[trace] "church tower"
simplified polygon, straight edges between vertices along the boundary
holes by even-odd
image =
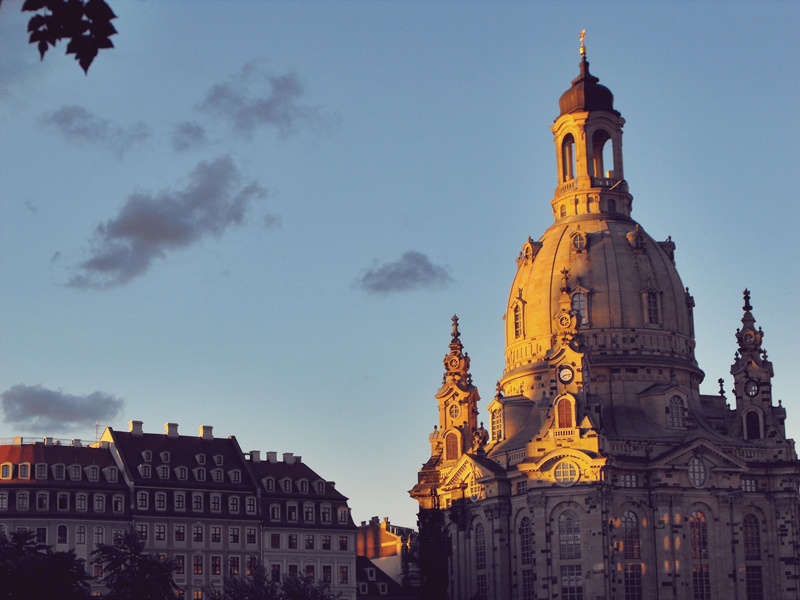
[[[578,75],[559,101],[559,114],[553,125],[557,185],[551,203],[554,221],[538,240],[528,237],[520,251],[505,313],[505,367],[493,397],[485,409],[489,432],[478,426],[477,390],[473,387],[455,318],[443,385],[437,394],[439,424],[431,436],[431,457],[423,466],[411,494],[420,504],[420,557],[423,586],[428,598],[520,600],[539,598],[708,600],[727,596],[744,600],[800,598],[800,534],[798,530],[800,469],[792,440],[785,438],[785,408],[771,398],[772,365],[761,345],[764,333],[755,323],[747,290],[733,369],[735,406],[724,396],[699,393],[704,374],[696,362],[692,299],[676,268],[676,245],[671,238],[657,242],[632,217],[633,201],[623,167],[622,132],[625,123],[610,92],[590,71],[582,35]]]

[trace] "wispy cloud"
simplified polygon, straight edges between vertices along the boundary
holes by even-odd
[[[91,257],[79,265],[68,285],[79,288],[106,289],[122,285],[145,273],[156,259],[166,254],[189,246],[208,236],[218,238],[230,227],[242,224],[252,201],[266,196],[266,190],[254,182],[243,184],[241,174],[231,158],[227,155],[210,162],[202,161],[190,172],[185,190],[165,190],[158,193],[137,192],[130,195],[116,217],[98,225],[91,243]]]
[[[433,264],[425,254],[414,251],[407,251],[398,261],[378,264],[367,270],[356,280],[355,286],[370,293],[383,294],[412,291],[419,289],[442,289],[454,281],[444,267]]]
[[[172,139],[173,148],[178,152],[182,152],[203,145],[206,141],[206,129],[200,124],[193,121],[185,121],[176,125],[173,130]]]
[[[50,390],[39,385],[31,386],[21,384],[12,387],[1,394],[5,423],[33,432],[50,432],[67,431],[93,424],[97,421],[111,420],[123,410],[124,400],[102,392],[96,392],[83,396],[68,394],[60,390]]]
[[[300,103],[305,94],[305,89],[294,73],[279,75],[270,74],[261,62],[254,61],[245,65],[238,74],[231,77],[228,81],[212,86],[200,106],[201,110],[220,117],[230,122],[236,133],[249,139],[255,130],[261,127],[275,128],[282,137],[287,137],[296,132],[300,125],[318,126],[332,119],[323,113],[320,108]]]
[[[127,128],[112,125],[108,120],[98,117],[83,107],[76,105],[67,105],[57,110],[46,113],[40,117],[40,121],[44,126],[58,131],[67,141],[72,142],[93,144],[110,150],[115,156],[120,157],[132,146],[149,138],[151,134],[148,127],[143,122],[137,122]]]

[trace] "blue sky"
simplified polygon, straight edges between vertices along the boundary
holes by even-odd
[[[114,49],[101,52],[86,76],[60,45],[41,60],[27,41],[20,1],[4,1],[0,10],[0,391],[3,395],[1,435],[95,438],[95,424],[126,430],[129,419],[143,420],[145,431],[160,432],[167,421],[179,422],[182,434],[197,434],[199,425],[214,425],[215,435],[236,435],[244,450],[295,452],[348,496],[357,522],[379,514],[400,525],[415,525],[416,506],[407,494],[430,450],[426,437],[438,419],[435,399],[454,312],[486,407],[504,365],[503,315],[519,249],[530,234],[536,240],[552,222],[549,203],[557,180],[550,125],[558,113],[558,98],[577,74],[580,30],[585,28],[592,72],[615,93],[615,104],[627,121],[623,149],[635,219],[656,239],[674,238],[678,269],[696,301],[697,357],[707,376],[700,390],[715,394],[721,376],[731,388],[730,369],[746,286],[775,371],[774,393],[788,408],[788,430],[800,439],[793,340],[798,335],[797,168],[800,159],[798,2],[237,2],[154,2],[109,0],[118,17]]]

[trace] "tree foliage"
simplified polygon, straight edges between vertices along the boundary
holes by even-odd
[[[177,587],[172,579],[172,574],[175,569],[175,563],[170,560],[163,560],[144,551],[144,543],[133,530],[129,530],[115,537],[113,544],[100,544],[93,554],[95,563],[103,567],[102,583],[107,587],[108,591],[104,597],[107,600],[173,600],[176,596]]]
[[[226,578],[222,590],[213,590],[210,595],[211,600],[337,600],[341,595],[331,593],[329,585],[321,582],[316,582],[310,577],[303,578],[284,575],[280,582],[271,580],[261,562],[257,561],[251,566],[251,574],[247,576],[236,576]]]
[[[67,552],[53,551],[48,545],[35,543],[35,533],[26,531],[19,531],[11,534],[10,538],[0,534],[0,600],[82,600],[89,597],[89,582],[91,578],[86,572],[82,564],[71,550]]]
[[[21,11],[36,12],[28,22],[29,42],[37,44],[41,60],[51,46],[55,46],[60,40],[68,39],[66,54],[74,54],[81,67],[87,72],[99,50],[114,47],[109,37],[117,33],[110,21],[117,17],[104,0],[25,0]]]

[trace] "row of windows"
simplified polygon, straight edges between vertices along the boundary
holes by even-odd
[[[311,550],[319,549],[328,551],[333,550],[335,541],[336,547],[339,551],[348,551],[350,545],[349,536],[344,535],[338,536],[338,540],[334,540],[334,536],[326,534],[322,535],[310,534],[305,534],[301,536],[297,534],[288,534],[272,533],[270,536],[270,549],[285,549],[296,550],[298,549]]]
[[[0,465],[0,479],[10,479],[16,477],[20,479],[29,479],[33,476],[36,480],[47,480],[50,474],[54,480],[65,480],[68,476],[71,481],[81,481],[84,475],[89,482],[99,482],[101,473],[105,474],[106,481],[113,483],[117,482],[118,476],[118,471],[116,467],[107,467],[103,469],[95,465],[84,467],[80,465],[65,465],[61,463],[50,465],[43,463],[37,463],[33,466],[29,463],[21,463],[17,465],[9,462]]]
[[[316,505],[312,503],[305,503],[301,506],[294,503],[287,503],[284,508],[279,504],[272,504],[269,508],[269,516],[271,521],[280,521],[284,513],[287,521],[292,522],[298,522],[301,508],[304,522],[308,523],[312,523],[316,521]],[[332,507],[328,505],[322,505],[319,510],[320,514],[320,522],[325,523],[332,523]],[[337,522],[341,524],[347,524],[349,521],[349,512],[347,507],[340,507],[337,511]]]
[[[170,467],[166,465],[162,465],[154,467],[148,464],[142,464],[138,466],[138,471],[141,477],[146,478],[151,478],[154,472],[161,479],[168,479],[170,476]],[[184,466],[180,466],[172,469],[177,479],[183,481],[188,480],[190,469]],[[190,470],[196,481],[207,481],[207,470],[202,467],[197,467]],[[224,482],[224,472],[222,468],[210,469],[210,477],[212,481],[219,483]],[[237,469],[227,471],[230,482],[235,483],[241,483],[241,471]]]
[[[170,463],[171,456],[169,451],[162,451],[157,453],[162,463]],[[145,450],[140,453],[145,462],[152,462],[154,454],[152,450]],[[224,458],[223,455],[218,454],[211,457],[214,465],[218,466],[222,466],[224,462]],[[194,457],[198,465],[206,465],[206,455],[198,452]]]
[[[303,479],[295,482],[290,478],[286,477],[278,481],[271,477],[265,477],[262,481],[267,492],[273,492],[280,488],[283,492],[290,493],[293,491],[293,485],[296,485],[297,490],[303,494],[308,493],[310,487],[308,481]],[[317,494],[325,494],[325,482],[321,480],[315,482],[314,488]]]
[[[205,494],[201,492],[192,492],[188,499],[186,493],[181,491],[173,491],[173,509],[177,511],[187,511],[187,502],[191,502],[191,509],[196,512],[204,511],[206,505]],[[230,494],[227,498],[227,508],[229,513],[238,514],[243,508],[247,514],[256,514],[257,510],[256,498],[252,496],[246,497],[242,503],[242,497]],[[168,492],[156,492],[152,494],[154,510],[168,510]],[[146,491],[138,491],[136,495],[136,508],[142,510],[150,510],[151,493]],[[221,494],[211,493],[208,502],[209,509],[213,512],[221,512],[223,503]]]
[[[43,492],[30,493],[26,491],[16,492],[15,498],[16,502],[16,510],[23,511],[34,509],[38,511],[48,511],[54,508],[59,511],[71,511],[71,494],[65,492],[55,494],[55,505],[51,505],[51,500],[55,493]],[[93,512],[98,513],[106,512],[110,510],[116,513],[124,513],[124,495],[115,495],[109,499],[106,494],[96,493],[91,498]],[[89,508],[90,495],[86,493],[76,493],[74,499],[74,511],[87,512]],[[0,511],[9,509],[10,492],[2,491],[0,495]]]

